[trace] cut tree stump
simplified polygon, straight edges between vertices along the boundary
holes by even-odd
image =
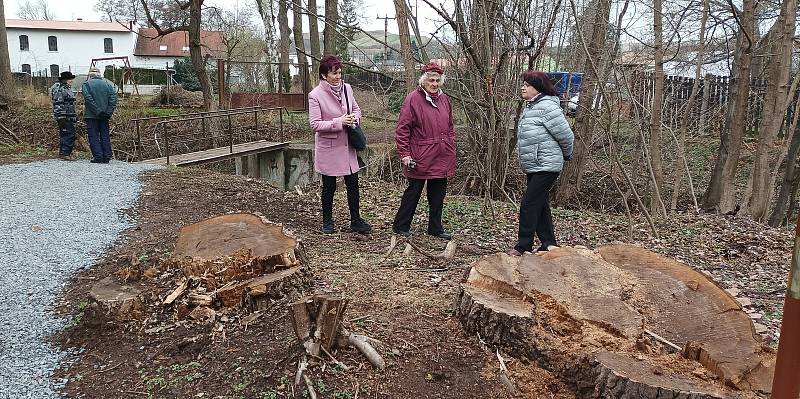
[[[500,254],[486,256],[473,264],[455,299],[454,311],[465,330],[478,335],[485,342],[512,354],[533,359],[572,385],[581,398],[694,398],[763,397],[769,393],[775,355],[763,349],[755,335],[750,318],[726,292],[688,266],[637,247],[618,245],[603,247],[594,252],[584,248],[561,248],[538,255],[528,254],[518,258]],[[671,344],[683,349],[677,352]]]
[[[143,305],[141,293],[138,289],[129,286],[121,285],[115,282],[112,277],[107,277],[92,286],[89,293],[89,299],[86,311],[87,318],[93,322],[102,323],[111,321],[124,322],[139,320],[143,317]]]
[[[354,346],[378,369],[385,368],[385,362],[381,355],[372,347],[365,336],[350,333],[342,328],[342,323],[349,300],[327,295],[318,294],[308,296],[290,304],[289,313],[291,317],[294,330],[298,338],[306,350],[307,354],[319,359],[322,352],[330,355],[338,347]]]
[[[301,297],[310,285],[310,272],[304,264],[306,258],[300,241],[284,230],[281,225],[272,223],[254,214],[239,213],[213,217],[180,229],[173,256],[161,264],[162,270],[181,270],[182,275],[175,290],[162,302],[167,306],[175,302],[190,306],[235,307],[239,306],[254,310],[265,309],[277,301],[289,302]]]

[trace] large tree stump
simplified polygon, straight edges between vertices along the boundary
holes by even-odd
[[[162,264],[162,270],[180,270],[182,274],[177,287],[163,302],[168,306],[186,293],[182,300],[187,306],[245,307],[252,310],[263,309],[280,300],[285,302],[297,300],[310,286],[310,271],[304,265],[306,257],[300,241],[284,230],[282,226],[270,222],[252,214],[229,214],[211,218],[183,227],[180,231],[173,256]]]
[[[112,321],[117,322],[125,322],[138,320],[142,318],[143,312],[143,305],[141,293],[138,289],[130,286],[121,285],[115,282],[112,277],[107,277],[92,286],[90,290],[88,304],[85,313],[87,317],[91,322],[100,323]]]
[[[767,394],[770,388],[774,355],[764,351],[754,333],[750,319],[724,290],[686,265],[632,246],[606,246],[597,251],[563,248],[538,255],[511,257],[504,254],[490,255],[474,263],[455,300],[455,313],[466,331],[478,334],[484,341],[513,354],[534,359],[572,384],[582,397],[605,398],[699,398],[756,397]],[[674,344],[684,350],[674,351]]]

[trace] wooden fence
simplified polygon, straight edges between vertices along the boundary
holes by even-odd
[[[724,130],[725,114],[733,99],[731,90],[737,81],[726,76],[707,75],[700,79],[699,90],[693,107],[689,112],[689,130],[704,134],[718,134]],[[676,130],[679,128],[683,110],[689,99],[695,79],[681,76],[665,76],[662,112],[663,124],[668,127]],[[767,83],[765,79],[753,79],[750,84],[750,92],[748,98],[748,109],[746,117],[746,132],[756,133],[761,119],[763,104]],[[631,97],[636,100],[633,109],[644,107],[648,108],[644,115],[648,115],[652,105],[655,79],[653,72],[633,72],[632,80]]]

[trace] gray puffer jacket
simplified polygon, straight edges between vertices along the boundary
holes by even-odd
[[[517,133],[518,138],[517,149],[521,167],[525,173],[544,172],[561,172],[564,161],[572,158],[574,135],[562,111],[559,99],[555,96],[548,96],[544,95],[529,102],[523,109],[519,122]]]

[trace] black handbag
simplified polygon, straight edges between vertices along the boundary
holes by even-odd
[[[366,149],[366,138],[359,124],[352,126],[345,126],[348,136],[348,141],[351,146],[357,151],[361,151]],[[349,101],[349,97],[347,93],[346,87],[342,82],[344,94],[347,105],[347,113],[350,114],[351,112]]]

